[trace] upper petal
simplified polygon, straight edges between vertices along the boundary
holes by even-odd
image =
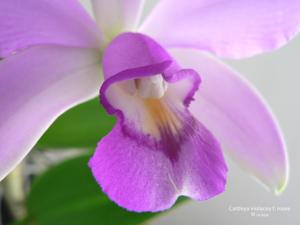
[[[57,44],[78,47],[85,47],[92,48],[101,46],[101,39],[97,25],[96,25],[78,2],[73,0],[2,0],[0,3],[0,56],[4,57],[16,51],[33,45],[46,44]]]
[[[141,68],[145,70],[149,69],[153,70],[153,65],[166,64],[170,64],[172,61],[172,59],[168,53],[161,46],[148,36],[142,34],[136,33],[128,32],[119,35],[114,39],[104,51],[103,62],[103,68],[105,79],[107,79],[119,73],[127,70]]]
[[[286,149],[283,137],[275,119],[265,102],[253,87],[236,73],[222,63],[205,54],[195,51],[178,49],[172,51],[173,55],[181,64],[195,69],[201,74],[203,82],[200,89],[195,96],[195,100],[191,105],[190,110],[195,117],[204,123],[224,146],[228,154],[243,168],[255,176],[277,194],[285,188],[288,177],[288,166]]]
[[[0,106],[1,104],[0,116],[0,180],[4,178],[29,151],[49,126],[58,116],[71,107],[84,101],[96,96],[101,82],[100,53],[94,50],[75,48],[52,46],[40,46],[31,48],[25,51],[0,61]]]
[[[127,31],[134,31],[139,21],[142,11],[144,4],[144,0],[108,0],[110,1],[104,0],[92,0],[93,9],[95,14],[96,19],[98,24],[103,31],[107,38],[112,38],[116,35],[122,32]]]
[[[141,27],[140,31],[153,37],[167,47],[191,47],[211,52],[221,57],[236,58],[248,57],[260,53],[272,50],[278,48],[287,43],[287,41],[296,35],[300,28],[300,0],[278,0],[274,1],[266,0],[200,0],[178,1],[170,0],[160,1],[148,18]]]

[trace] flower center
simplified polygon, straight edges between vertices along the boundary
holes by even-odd
[[[159,141],[162,137],[162,135],[176,135],[181,128],[182,122],[177,114],[175,110],[175,106],[171,107],[171,102],[168,103],[168,93],[167,95],[168,85],[161,74],[147,77],[140,77],[142,78],[123,81],[117,84],[119,90],[123,92],[122,96],[128,96],[127,101],[120,104],[119,108],[121,108],[126,118],[130,118],[131,121],[135,121],[137,127],[140,127],[144,134],[149,134]]]
[[[120,84],[122,89],[131,95],[136,95],[144,99],[158,99],[163,97],[167,90],[167,84],[164,80],[162,76],[163,75],[154,75],[154,76],[131,80],[123,82]]]

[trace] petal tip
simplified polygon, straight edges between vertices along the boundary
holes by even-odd
[[[284,137],[282,133],[280,132],[281,134],[283,146],[284,158],[285,158],[283,166],[283,174],[281,178],[277,184],[277,185],[274,190],[274,194],[277,196],[281,195],[285,190],[288,184],[289,180],[289,170],[290,172],[289,160],[287,148],[286,144],[283,137]]]
[[[274,193],[276,196],[280,196],[285,190],[288,184],[289,179],[288,175],[288,171],[278,184],[276,188],[274,189]]]
[[[287,183],[285,180],[284,182],[279,184],[278,187],[276,187],[275,191],[274,189],[274,194],[277,196],[281,195],[286,188],[287,187]]]

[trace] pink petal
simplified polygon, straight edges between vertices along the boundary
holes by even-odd
[[[176,174],[174,173],[171,161],[167,158],[163,152],[150,148],[146,145],[141,145],[135,140],[124,134],[119,123],[106,137],[99,142],[97,149],[89,163],[94,176],[104,192],[114,201],[119,205],[126,208],[131,211],[159,211],[171,207],[175,202],[179,194],[176,187]]]
[[[122,32],[127,31],[131,31],[135,30],[140,18],[144,4],[144,0],[92,0],[93,9],[95,14],[97,23],[106,36],[109,39]]]
[[[101,83],[100,54],[95,50],[54,46],[40,46],[28,49],[28,50],[12,56],[4,60],[0,61],[0,106],[1,104],[0,116],[0,180],[4,178],[25,156],[45,131],[56,118],[65,111],[75,105],[96,96]]]
[[[196,48],[214,53],[221,57],[236,58],[240,58],[247,57],[264,52],[276,49],[284,45],[299,32],[300,26],[300,0],[278,0],[274,1],[266,0],[193,0],[185,1],[161,0],[142,26],[140,31],[151,36],[167,47],[187,47]]]
[[[99,31],[96,25],[78,2],[73,0],[0,0],[0,56],[4,57],[18,50],[26,48],[33,45],[48,44],[55,44],[78,47],[100,47],[101,41]]]
[[[286,187],[288,176],[288,167],[286,147],[280,130],[274,117],[264,101],[259,94],[248,82],[243,79],[235,72],[220,62],[205,54],[195,51],[194,50],[172,50],[174,56],[183,66],[193,68],[199,73],[202,78],[202,85],[190,107],[192,114],[208,128],[224,146],[228,154],[243,168],[252,174],[276,193],[280,192]]]
[[[174,152],[178,151],[178,158],[175,162],[165,152],[164,146],[160,144],[152,145],[139,137],[132,137],[125,133],[119,124],[105,137],[101,140],[89,164],[97,181],[108,196],[119,205],[131,211],[152,211],[152,212],[164,210],[170,208],[175,202],[180,195],[185,195],[198,200],[205,200],[210,198],[223,192],[225,188],[227,167],[225,163],[218,143],[206,128],[199,123],[191,136],[174,148],[174,143],[169,146],[170,150]]]

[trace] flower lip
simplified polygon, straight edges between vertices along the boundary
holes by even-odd
[[[110,133],[101,140],[94,155],[89,164],[95,177],[105,193],[118,204],[130,210],[139,211],[159,211],[170,207],[179,195],[184,195],[200,200],[208,199],[224,191],[226,182],[227,167],[219,143],[204,125],[195,119],[188,109],[190,103],[200,83],[200,78],[197,72],[191,69],[182,69],[170,55],[156,42],[145,35],[134,33],[125,33],[115,38],[104,52],[103,65],[105,80],[100,90],[100,100],[109,114],[114,114],[118,118],[116,125]]]
[[[103,84],[100,90],[100,101],[109,114],[115,114],[122,126],[123,131],[128,135],[154,146],[158,143],[165,145],[166,153],[171,158],[176,158],[170,149],[176,149],[184,136],[182,132],[186,133],[188,130],[193,129],[193,119],[186,120],[191,117],[187,109],[200,83],[200,78],[197,72],[191,69],[181,69],[179,66],[163,48],[153,40],[146,36],[139,34],[127,33],[117,37],[105,51],[103,68],[106,79]],[[132,49],[129,53],[128,46]],[[121,53],[122,57],[117,53]],[[122,52],[126,52],[125,56]]]
[[[140,68],[126,70],[108,78],[100,89],[100,99],[108,112],[116,115],[118,119],[116,125],[110,133],[101,140],[94,155],[89,163],[95,178],[104,191],[114,201],[121,206],[134,211],[159,211],[170,207],[181,194],[199,200],[206,200],[225,191],[227,167],[218,142],[208,130],[188,112],[188,105],[199,85],[200,79],[197,73],[190,69],[183,69],[173,72],[169,72],[175,62],[167,61],[162,63]],[[156,98],[144,99],[137,95],[132,96],[121,88],[119,84],[124,81],[149,78],[160,73],[168,84],[168,88],[163,98]]]
[[[200,82],[200,78],[194,70],[188,69],[182,69],[173,73],[166,72],[172,66],[170,62],[165,62],[160,64],[147,67],[127,70],[109,78],[104,82],[100,90],[100,101],[109,114],[114,114],[118,119],[124,132],[136,140],[140,140],[141,145],[148,145],[152,148],[157,145],[164,146],[162,149],[171,161],[175,163],[177,162],[181,143],[185,142],[187,136],[192,135],[194,129],[197,123],[190,114],[187,108],[199,86]],[[144,79],[155,75],[161,72],[164,81],[168,83],[169,88],[163,97],[159,98],[144,98],[138,95],[125,94],[124,90],[120,89],[120,84],[125,81],[132,81],[136,79]],[[122,103],[115,103],[115,94],[121,91],[127,97],[118,95]],[[127,108],[133,108],[134,114],[132,114],[132,109]],[[184,92],[177,95],[177,92]],[[135,100],[138,102],[133,103]]]

